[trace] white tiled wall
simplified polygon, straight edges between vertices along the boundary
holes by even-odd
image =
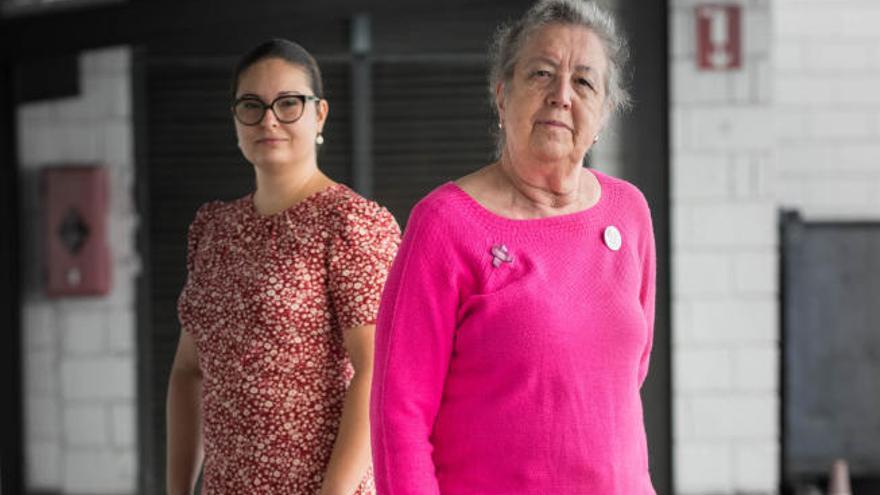
[[[743,0],[744,68],[730,72],[701,72],[696,69],[694,11],[696,0],[673,0],[670,4],[672,93],[671,97],[673,245],[674,433],[675,477],[677,492],[684,494],[737,493],[777,493],[779,480],[779,364],[777,217],[780,208],[796,208],[809,219],[880,219],[880,29],[880,3],[860,0]]]
[[[135,415],[135,278],[140,268],[133,235],[137,222],[133,201],[133,157],[130,82],[130,56],[128,48],[111,48],[80,55],[80,96],[24,105],[18,108],[20,163],[25,180],[22,191],[26,233],[23,250],[26,285],[23,313],[25,424],[27,486],[31,489],[69,494],[134,494],[137,474]],[[112,293],[102,297],[46,299],[42,286],[41,210],[36,176],[43,166],[100,162],[107,167],[109,179],[108,240],[113,259]]]

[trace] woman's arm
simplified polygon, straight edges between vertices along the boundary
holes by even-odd
[[[192,337],[188,332],[182,331],[170,376],[166,406],[167,420],[167,444],[166,487],[168,495],[188,495],[192,493],[203,460],[200,400],[202,376],[198,363],[198,356],[196,347]]]
[[[344,344],[355,372],[345,397],[339,429],[332,454],[326,472],[320,495],[350,495],[355,491],[366,473],[371,461],[370,446],[369,406],[373,361],[373,351],[375,328],[373,324],[344,330]]]
[[[398,495],[440,495],[440,490],[432,454],[434,449],[431,437],[439,409],[452,354],[460,294],[468,284],[466,280],[470,271],[464,267],[453,240],[455,233],[448,220],[420,202],[412,211],[404,237],[385,286],[377,322],[375,360],[371,404],[371,434],[376,485],[379,493]]]

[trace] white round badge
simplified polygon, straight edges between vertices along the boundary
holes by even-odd
[[[605,228],[604,233],[604,241],[607,247],[613,251],[617,251],[621,248],[622,244],[622,239],[620,231],[614,226],[612,225]]]

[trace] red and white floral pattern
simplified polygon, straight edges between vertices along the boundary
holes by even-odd
[[[205,454],[203,493],[207,495],[246,494],[315,494],[319,489],[336,436],[346,388],[354,373],[343,346],[343,333],[346,329],[374,322],[384,281],[399,244],[399,227],[388,211],[361,197],[343,185],[334,185],[277,214],[262,217],[255,211],[251,195],[228,203],[212,202],[200,208],[190,228],[187,261],[189,274],[178,304],[180,323],[195,339],[203,375],[202,402]],[[370,471],[356,493],[369,495],[375,491]]]

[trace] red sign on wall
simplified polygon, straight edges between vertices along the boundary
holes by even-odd
[[[742,63],[741,30],[741,6],[734,4],[707,4],[696,7],[697,47],[697,53],[698,67],[703,70],[726,70],[740,68]]]
[[[45,197],[46,223],[45,238],[46,242],[47,292],[49,296],[88,295],[103,295],[109,291],[111,276],[110,254],[106,241],[107,191],[107,175],[105,169],[99,166],[46,167],[43,171]]]

